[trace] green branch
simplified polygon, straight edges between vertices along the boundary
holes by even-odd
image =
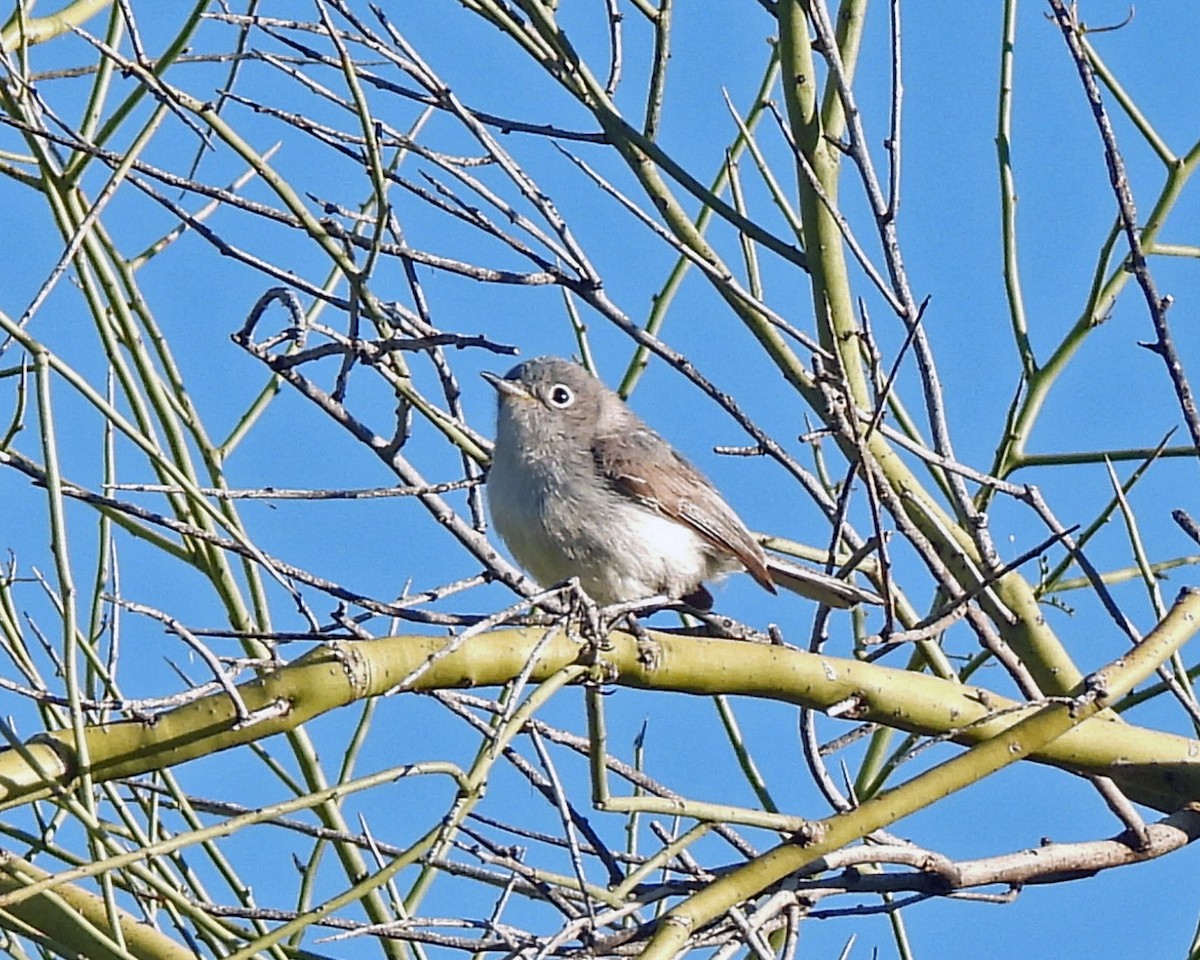
[[[236,704],[220,692],[158,715],[153,721],[125,721],[89,726],[84,729],[90,774],[96,782],[137,775],[293,730],[312,719],[351,702],[391,692],[405,677],[416,676],[405,688],[411,691],[496,686],[525,675],[537,684],[582,661],[579,640],[561,633],[550,638],[532,629],[502,629],[461,642],[425,636],[401,636],[362,642],[334,642],[318,647],[295,662],[236,688],[249,718],[240,722]],[[1038,707],[1021,704],[987,690],[908,671],[769,645],[651,633],[658,653],[650,664],[634,638],[616,633],[603,657],[602,681],[607,685],[704,695],[727,694],[774,700],[822,711],[853,700],[857,719],[971,746],[991,739],[1035,714]],[[1058,740],[1031,752],[1032,759],[1079,773],[1102,773],[1112,777],[1137,801],[1168,811],[1200,794],[1200,765],[1193,740],[1132,726],[1107,717],[1089,721]],[[0,752],[0,810],[47,797],[75,782],[80,773],[80,752],[70,729],[41,735],[19,749]],[[1185,591],[1187,609],[1200,605],[1195,594]]]

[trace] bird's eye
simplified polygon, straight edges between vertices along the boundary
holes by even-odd
[[[552,386],[548,394],[548,398],[551,405],[562,410],[572,405],[575,400],[575,395],[571,389],[562,383],[557,383]]]

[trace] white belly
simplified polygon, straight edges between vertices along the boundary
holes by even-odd
[[[495,525],[517,561],[544,587],[575,576],[589,596],[602,605],[662,595],[678,598],[692,592],[703,581],[740,566],[732,556],[716,551],[711,544],[689,527],[610,490],[590,490],[586,498],[564,498],[561,478],[547,473],[544,460],[536,482],[529,484],[529,472],[509,470],[501,458],[496,461],[488,479],[488,495]],[[526,481],[518,486],[518,474]]]

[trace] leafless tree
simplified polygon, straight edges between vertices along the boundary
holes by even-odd
[[[1200,423],[1159,266],[1166,257],[1195,261],[1200,247],[1164,240],[1200,151],[1175,152],[1100,55],[1129,25],[1096,40],[1074,7],[1052,0],[1035,13],[1071,77],[1043,97],[1089,123],[1072,147],[1081,169],[1103,173],[1110,231],[1070,252],[1092,269],[1069,323],[1033,319],[1024,302],[1013,161],[1017,4],[997,13],[996,163],[981,190],[997,196],[1008,355],[982,358],[962,290],[925,290],[910,278],[901,210],[905,116],[937,110],[937,100],[905,98],[901,6],[769,0],[677,12],[671,0],[295,5],[72,2],[52,17],[22,1],[2,32],[0,156],[9,275],[0,304],[0,541],[11,552],[0,585],[7,751],[0,755],[0,924],[10,956],[344,956],[346,938],[388,956],[427,956],[434,947],[483,956],[792,956],[805,920],[888,914],[899,954],[907,955],[903,907],[934,899],[1012,900],[1020,890],[1165,856],[1200,833],[1199,711],[1183,649],[1200,616],[1188,544]],[[507,561],[482,508],[493,408],[475,373],[566,344],[631,398],[658,397],[657,428],[694,420],[721,443],[731,500],[796,524],[762,534],[765,546],[873,590],[880,607],[839,612],[767,598],[705,616],[677,605],[601,610],[573,584],[536,584]],[[1048,783],[1085,783],[1112,826],[1078,842],[1038,843],[1035,810],[1009,848],[975,860],[893,831],[898,821],[1024,760],[1043,765]],[[1168,398],[1129,441],[1082,417],[1069,449],[1041,452],[1033,430],[1061,413],[1052,390],[1099,352],[1110,370],[1139,363],[1138,390]],[[765,38],[760,63],[706,63],[696,39],[752,20]],[[671,78],[680,64],[758,86],[698,105]],[[1012,399],[976,412],[938,373],[962,364]],[[1149,320],[1142,333],[1094,346],[1118,302]],[[644,716],[696,731],[659,752],[637,730]],[[802,756],[808,780],[797,790],[777,785],[781,757]],[[1126,169],[1131,144],[1160,163],[1158,178]],[[757,709],[797,732],[742,729]],[[1149,725],[1120,715],[1149,702]]]

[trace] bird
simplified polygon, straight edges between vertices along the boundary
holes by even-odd
[[[590,598],[602,606],[664,596],[702,610],[712,609],[713,597],[704,583],[743,569],[764,589],[775,594],[777,584],[835,608],[882,602],[873,592],[809,568],[770,557],[710,481],[647,424],[612,390],[577,363],[545,355],[521,362],[504,375],[482,373],[497,392],[497,428],[485,489],[494,526],[518,563],[544,588],[574,576]]]

